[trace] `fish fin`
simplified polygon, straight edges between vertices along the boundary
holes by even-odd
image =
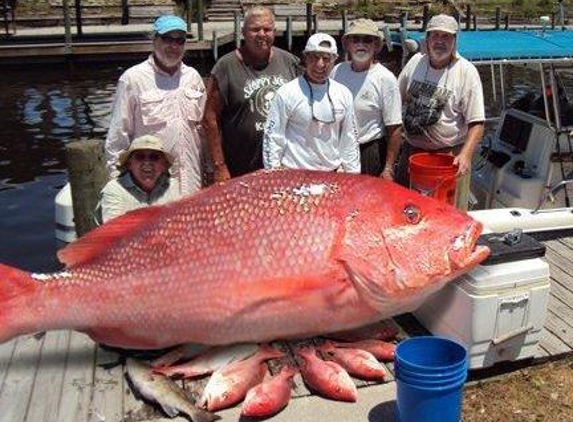
[[[141,335],[139,336],[124,328],[112,327],[108,326],[106,327],[103,326],[96,329],[91,329],[81,330],[95,342],[104,344],[111,347],[128,348],[136,348],[140,350],[154,350],[160,347],[154,340]]]
[[[163,410],[168,416],[172,418],[176,416],[180,413],[179,409],[176,408],[163,403],[158,402]]]
[[[101,254],[108,251],[112,246],[121,240],[128,238],[146,224],[157,219],[162,212],[162,207],[156,207],[152,206],[132,211],[114,219],[95,229],[58,252],[58,259],[69,267],[87,262]]]
[[[26,320],[29,315],[30,310],[26,306],[26,299],[32,295],[38,288],[38,282],[32,279],[31,275],[27,272],[8,266],[0,264],[0,343],[6,342],[14,337],[25,333],[23,330],[18,328],[18,323]]]

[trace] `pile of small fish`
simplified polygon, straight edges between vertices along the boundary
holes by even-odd
[[[130,359],[127,363],[127,372],[134,387],[148,400],[158,403],[170,417],[182,412],[196,422],[205,422],[220,419],[213,412],[234,406],[242,401],[241,416],[264,418],[274,415],[286,407],[291,397],[293,378],[298,372],[309,389],[322,396],[334,400],[352,402],[357,401],[357,388],[351,377],[369,381],[383,382],[387,376],[386,368],[378,361],[393,361],[395,345],[389,342],[398,333],[393,327],[375,330],[357,330],[328,335],[328,339],[318,341],[316,345],[301,345],[294,347],[294,361],[290,361],[286,354],[266,344],[240,344],[199,350],[196,345],[183,345],[152,361],[150,366]],[[192,404],[187,398],[184,391],[171,378],[195,379],[211,375],[196,403]],[[275,376],[269,373],[266,363],[274,360]]]

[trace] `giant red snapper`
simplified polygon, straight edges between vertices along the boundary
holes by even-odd
[[[60,251],[59,258],[66,266],[64,271],[48,274],[33,274],[0,265],[0,343],[22,334],[55,329],[72,329],[85,332],[98,342],[129,348],[159,348],[189,342],[217,345],[308,336],[353,328],[414,309],[430,294],[486,258],[489,249],[475,246],[482,225],[450,206],[381,179],[366,176],[304,171],[261,171],[214,186],[173,203],[134,211],[109,222]]]

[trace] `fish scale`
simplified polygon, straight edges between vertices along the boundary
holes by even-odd
[[[281,170],[258,172],[217,185],[170,204],[136,210],[103,225],[60,252],[59,257],[68,267],[65,274],[33,275],[0,265],[0,342],[28,332],[67,328],[84,331],[96,341],[119,347],[142,348],[160,348],[190,342],[216,345],[308,336],[352,328],[413,309],[430,294],[458,275],[470,269],[487,256],[487,248],[474,248],[482,226],[453,208],[381,179],[366,176],[304,171]]]

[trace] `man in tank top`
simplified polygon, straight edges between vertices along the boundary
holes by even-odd
[[[213,162],[215,181],[224,181],[262,168],[262,139],[264,126],[271,102],[278,88],[296,77],[299,72],[298,59],[292,54],[273,46],[275,35],[275,26],[274,15],[268,8],[255,7],[246,12],[242,30],[244,42],[240,48],[222,57],[213,68],[207,84],[208,96],[203,123]]]

